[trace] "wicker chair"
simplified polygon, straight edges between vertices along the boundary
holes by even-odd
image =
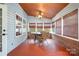
[[[48,32],[42,31],[41,33],[43,34],[41,35],[43,40],[46,40],[47,39],[49,35]]]
[[[35,35],[30,32],[28,32],[28,38],[26,39],[35,39]]]

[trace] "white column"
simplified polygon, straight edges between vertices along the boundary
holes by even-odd
[[[54,22],[55,25],[54,32],[56,35],[56,20],[55,23]]]
[[[78,9],[78,41],[79,39],[79,7]]]
[[[30,30],[29,25],[29,21],[28,24],[28,33]]]
[[[35,23],[36,27],[35,25],[35,32],[37,32],[37,23]]]
[[[43,23],[43,32],[44,30],[44,21]]]
[[[52,34],[52,23],[49,25],[51,26],[50,31]]]
[[[23,21],[24,19],[22,17],[22,26],[21,24],[22,28],[21,32],[23,35],[23,30],[22,32],[23,28]]]
[[[63,17],[61,17],[61,34],[63,37]]]

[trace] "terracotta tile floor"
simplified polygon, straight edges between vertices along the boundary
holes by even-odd
[[[70,56],[69,52],[66,51],[65,48],[62,47],[56,44],[54,40],[49,39],[47,42],[48,42],[48,45],[45,41],[44,44],[40,46],[37,44],[29,43],[31,44],[27,43],[28,41],[27,40],[20,45],[8,54],[8,56]]]

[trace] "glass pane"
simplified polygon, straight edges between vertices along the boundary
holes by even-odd
[[[46,32],[50,32],[51,24],[52,23],[44,23],[44,31]]]
[[[38,33],[39,32],[43,31],[42,28],[37,28]]]
[[[29,26],[30,32],[35,32],[35,23],[29,23]]]
[[[44,31],[46,32],[50,32],[50,28],[45,28]]]
[[[35,32],[35,28],[30,28],[30,32]]]
[[[37,32],[39,32],[43,31],[43,23],[37,23]]]
[[[2,34],[1,36],[2,32],[2,9],[0,9],[0,51],[2,51]]]
[[[64,30],[63,34],[66,36],[78,39],[78,9],[77,9],[72,12],[64,16],[64,29],[63,32]]]
[[[24,18],[23,20],[23,30],[22,31],[24,35],[26,32],[26,22]]]
[[[22,34],[22,18],[18,15],[16,15],[16,36],[18,36]]]
[[[52,32],[55,32],[55,23],[52,23]]]
[[[26,22],[27,21],[23,20],[23,24],[26,24]]]
[[[56,34],[60,34],[61,36],[61,18],[59,18],[56,22]]]

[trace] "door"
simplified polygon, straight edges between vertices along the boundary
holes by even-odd
[[[7,27],[6,18],[7,20],[6,15],[6,9],[5,5],[1,4],[0,5],[0,57],[2,55],[6,55],[7,53],[7,47],[6,49],[7,45],[6,41],[7,42],[6,40],[7,36],[6,32],[7,33],[6,29],[7,31]]]
[[[0,52],[2,52],[2,9],[0,7]]]

